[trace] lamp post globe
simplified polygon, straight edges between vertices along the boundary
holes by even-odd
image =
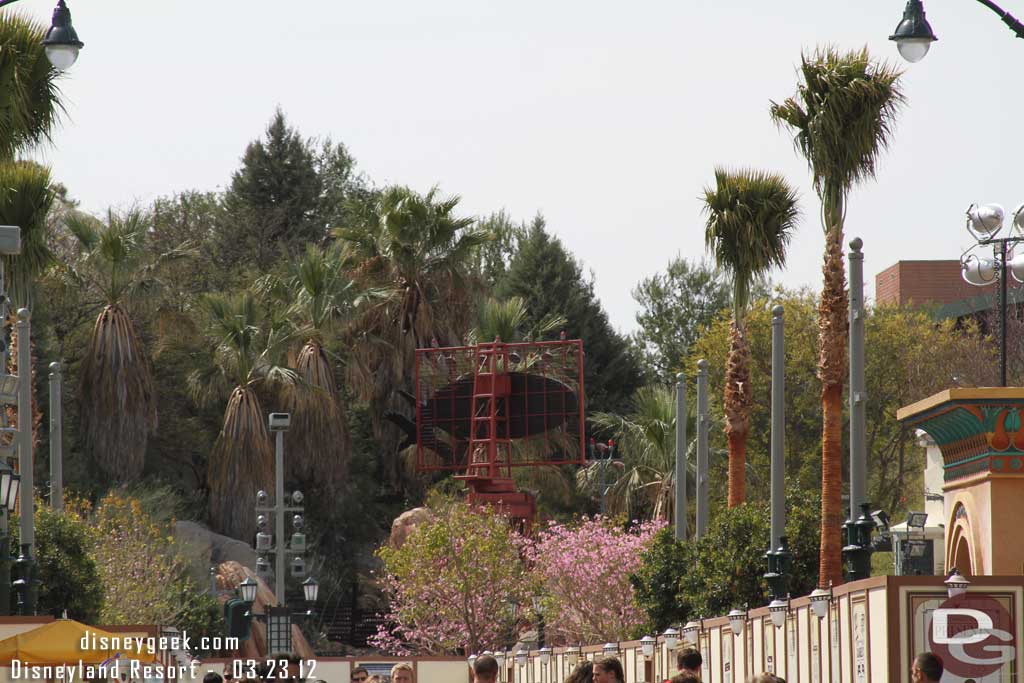
[[[925,57],[929,50],[931,43],[937,40],[926,18],[921,0],[909,0],[905,8],[902,20],[900,21],[890,39],[896,42],[898,50],[903,58],[909,62],[914,63],[918,62]]]
[[[249,603],[255,602],[258,585],[257,582],[250,577],[247,577],[239,586],[242,601]]]
[[[85,45],[80,41],[72,24],[70,11],[67,7],[64,0],[58,0],[58,6],[54,9],[51,26],[42,42],[48,59],[55,69],[64,71],[76,62],[80,49]]]
[[[305,600],[309,603],[316,603],[318,596],[319,584],[313,577],[309,577],[302,584]]]

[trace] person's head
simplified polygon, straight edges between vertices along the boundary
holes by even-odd
[[[367,667],[357,666],[351,670],[350,675],[351,683],[366,683],[370,677]]]
[[[499,671],[499,667],[496,658],[490,655],[485,654],[477,657],[472,667],[475,683],[496,683]]]
[[[702,655],[695,647],[686,647],[677,652],[677,668],[679,672],[688,672],[699,673],[702,665]]]
[[[669,683],[701,683],[699,676],[691,672],[684,672],[678,674],[671,679]]]
[[[931,683],[940,681],[944,670],[942,660],[936,655],[930,652],[925,652],[917,655],[914,661],[911,672],[911,679],[912,683]]]
[[[391,672],[391,679],[392,683],[415,683],[415,677],[412,665],[406,662],[402,662],[393,666]]]
[[[578,663],[567,678],[565,679],[565,683],[592,683],[593,679],[593,670],[594,666],[592,661],[585,660]]]
[[[223,677],[219,674],[215,672],[211,671],[206,673],[203,679],[203,683],[223,683]]]
[[[593,673],[593,679],[594,683],[624,683],[624,671],[621,663],[616,657],[606,657],[595,663]]]
[[[771,673],[766,672],[752,676],[747,679],[747,683],[785,683],[785,680],[776,676]]]

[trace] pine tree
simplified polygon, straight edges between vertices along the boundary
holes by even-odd
[[[282,255],[299,253],[308,242],[318,242],[326,236],[326,225],[318,218],[323,184],[317,168],[317,156],[310,141],[304,140],[294,128],[289,127],[282,111],[278,109],[266,130],[265,139],[254,141],[247,146],[240,168],[234,174],[225,199],[230,219],[220,232],[220,250],[222,257],[229,266],[247,261],[264,270]]]
[[[566,249],[560,240],[547,232],[544,218],[537,216],[527,234],[520,240],[507,272],[497,285],[498,298],[520,297],[525,300],[529,314],[529,327],[551,315],[563,315],[567,321],[565,328],[567,338],[582,339],[585,353],[584,368],[587,411],[619,412],[626,408],[633,393],[642,383],[642,373],[639,362],[626,339],[613,329],[593,290],[593,283],[584,278],[580,264]]]

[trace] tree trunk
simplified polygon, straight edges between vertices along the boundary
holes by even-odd
[[[819,308],[819,377],[822,383],[822,507],[819,582],[823,588],[831,581],[835,585],[842,584],[841,531],[844,519],[841,507],[842,475],[842,393],[847,367],[848,304],[842,248],[843,197],[840,192],[826,188],[823,199],[826,222],[826,247],[823,268],[824,281]]]
[[[731,324],[730,335],[730,348],[727,360],[724,395],[725,431],[728,441],[728,506],[732,508],[745,502],[745,494],[746,444],[749,431],[752,399],[749,365],[750,353],[743,326],[734,320]]]

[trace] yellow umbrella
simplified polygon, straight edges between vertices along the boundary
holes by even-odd
[[[127,634],[114,634],[91,627],[72,620],[60,619],[31,630],[23,632],[0,641],[0,666],[10,666],[15,659],[23,665],[57,665],[100,664],[115,657],[153,663],[157,658],[148,651],[144,640],[139,648],[135,640]]]

